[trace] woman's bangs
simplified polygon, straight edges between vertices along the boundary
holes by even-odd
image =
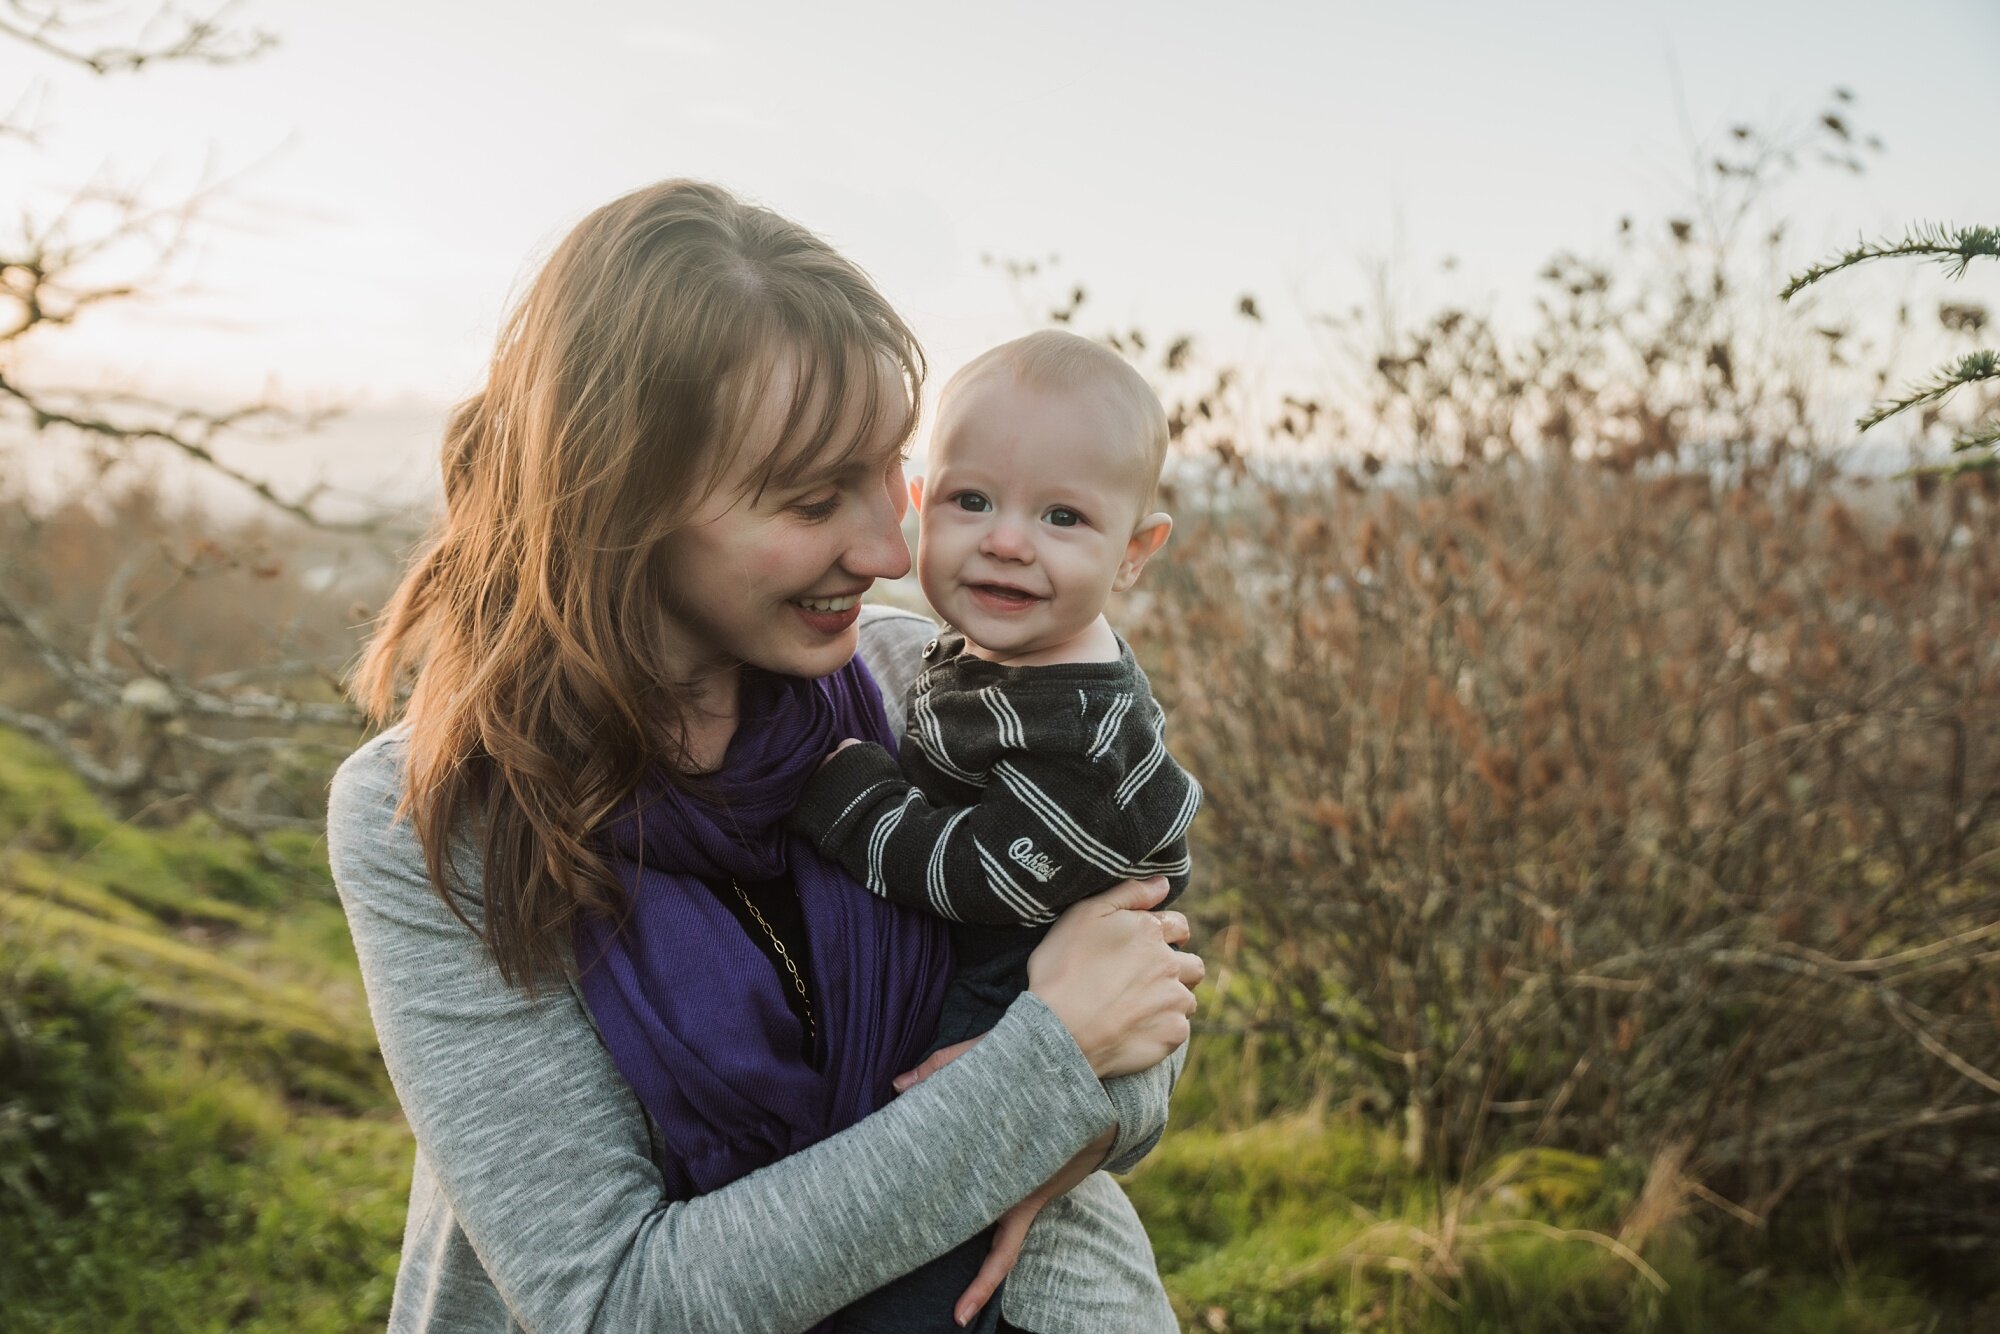
[[[800,486],[813,478],[836,474],[861,465],[886,466],[903,451],[916,429],[921,373],[912,348],[869,341],[802,339],[788,359],[795,374],[784,429],[752,480],[753,493]]]

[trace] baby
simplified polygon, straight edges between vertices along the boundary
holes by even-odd
[[[934,1050],[987,1032],[1026,986],[1026,959],[1061,908],[1123,880],[1165,876],[1173,901],[1190,874],[1186,832],[1200,802],[1200,787],[1166,752],[1163,714],[1132,654],[1102,613],[1110,593],[1128,589],[1169,537],[1171,518],[1152,509],[1168,438],[1165,412],[1144,379],[1113,351],[1074,335],[1049,330],[993,348],[955,375],[942,393],[928,479],[911,484],[919,515],[919,575],[924,594],[952,631],[930,642],[909,700],[902,761],[877,745],[847,742],[817,771],[792,818],[792,825],[879,895],[951,920],[958,967],[944,1004]],[[921,1313],[947,1329],[950,1303],[978,1267],[982,1245],[955,1279],[931,1284],[944,1305]],[[873,1297],[871,1304],[904,1291],[956,1252]],[[932,1324],[883,1321],[883,1328],[931,1328]]]

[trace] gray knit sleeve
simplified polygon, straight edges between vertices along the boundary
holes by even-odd
[[[1062,1023],[1035,996],[1022,995],[979,1047],[851,1129],[695,1201],[669,1202],[650,1154],[647,1121],[572,992],[557,984],[532,997],[504,984],[483,944],[454,918],[431,887],[419,844],[407,824],[394,821],[404,749],[394,732],[367,744],[343,765],[332,787],[327,842],[385,1063],[419,1148],[440,1189],[412,1205],[449,1208],[514,1319],[527,1330],[800,1330],[975,1232],[1050,1176],[1112,1120],[1112,1104]],[[477,876],[469,875],[468,911],[478,920]]]
[[[937,624],[919,614],[876,604],[865,604],[861,611],[858,634],[860,658],[878,683],[892,732],[901,743],[906,733],[905,701],[923,666],[923,649],[937,634]]]

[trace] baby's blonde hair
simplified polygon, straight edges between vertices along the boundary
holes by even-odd
[[[1141,374],[1117,352],[1098,342],[1062,330],[1041,330],[989,349],[960,369],[947,383],[940,398],[939,428],[945,429],[953,397],[997,371],[1010,371],[1016,383],[1059,393],[1100,388],[1131,427],[1131,440],[1148,464],[1148,485],[1142,511],[1151,509],[1169,443],[1168,421],[1160,399]]]

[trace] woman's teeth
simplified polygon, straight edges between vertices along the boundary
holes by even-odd
[[[860,600],[858,594],[831,598],[802,598],[796,600],[799,605],[810,611],[826,613],[844,612],[854,607]]]

